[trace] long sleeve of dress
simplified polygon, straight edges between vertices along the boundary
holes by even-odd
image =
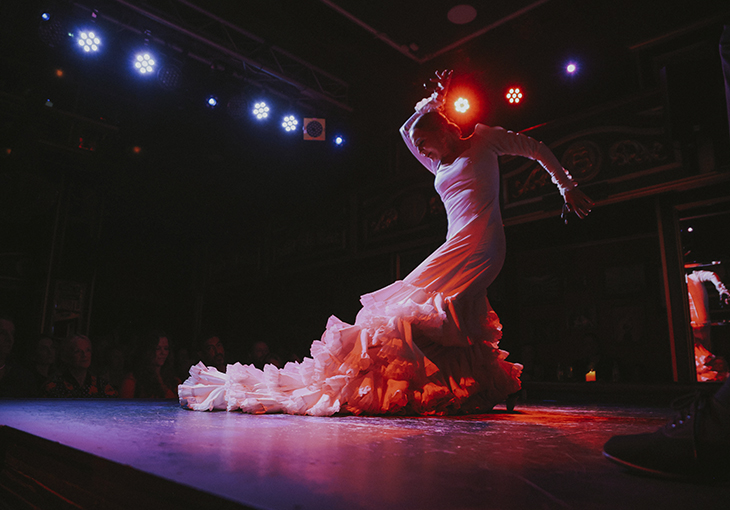
[[[727,289],[723,283],[719,278],[717,274],[711,271],[694,271],[693,274],[697,276],[698,281],[703,282],[709,282],[713,284],[720,296],[730,294]]]
[[[512,132],[500,127],[485,127],[486,134],[485,136],[495,152],[499,155],[511,155],[525,157],[537,161],[550,175],[553,183],[557,185],[562,195],[567,191],[573,189],[576,185],[569,173],[564,168],[549,148],[543,143],[523,134]]]

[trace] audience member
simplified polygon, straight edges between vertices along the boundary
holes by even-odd
[[[200,346],[200,359],[205,365],[214,367],[220,372],[226,372],[225,347],[218,336],[214,334],[206,334],[201,337]]]
[[[271,363],[272,355],[269,347],[267,343],[263,341],[257,341],[252,345],[251,352],[249,356],[249,360],[256,368],[263,369],[266,364]]]
[[[75,334],[64,340],[61,351],[63,368],[59,373],[49,379],[44,388],[44,396],[55,398],[100,398],[117,397],[118,393],[107,380],[98,377],[89,370],[92,358],[92,345],[90,339],[83,335]]]
[[[15,341],[15,327],[13,319],[7,314],[0,311],[0,398],[11,397],[25,398],[37,396],[33,382],[32,376],[25,368],[18,364],[13,363],[11,359],[11,355]]]
[[[171,353],[170,342],[165,333],[160,331],[150,331],[141,336],[135,353],[133,357],[134,363],[133,371],[127,374],[122,382],[120,394],[122,398],[140,398],[177,399],[177,387],[181,382],[174,374],[174,358]]]

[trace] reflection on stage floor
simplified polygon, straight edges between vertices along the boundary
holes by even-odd
[[[0,400],[0,444],[4,458],[0,488],[6,501],[48,502],[57,497],[71,508],[148,508],[375,509],[521,508],[540,509],[666,509],[723,505],[730,486],[724,481],[701,485],[648,478],[629,474],[601,457],[602,445],[611,435],[653,431],[671,415],[667,409],[618,406],[557,405],[544,402],[524,404],[511,413],[499,408],[489,414],[445,418],[399,417],[344,417],[322,418],[282,415],[250,415],[222,412],[205,413],[182,410],[175,402],[91,400]]]

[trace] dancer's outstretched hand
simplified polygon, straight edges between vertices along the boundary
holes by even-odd
[[[573,189],[566,191],[564,197],[567,208],[581,218],[585,218],[590,213],[592,208],[594,205],[593,201],[578,188],[573,188]]]
[[[443,106],[450,83],[453,71],[449,70],[442,71],[436,71],[434,78],[429,79],[429,83],[425,83],[424,86],[427,89],[434,88],[434,90],[430,96],[425,98],[418,102],[415,108],[416,112],[424,112],[435,109],[438,110]]]
[[[445,96],[448,91],[450,84],[451,78],[453,74],[453,70],[445,70],[441,71],[435,71],[435,78],[432,78],[428,81],[435,86],[435,90],[440,96]],[[424,84],[425,88],[429,88],[429,84]]]

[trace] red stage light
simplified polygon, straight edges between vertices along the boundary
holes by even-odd
[[[454,103],[454,107],[457,112],[461,113],[465,113],[470,107],[470,105],[469,100],[463,97],[459,97]]]
[[[518,104],[522,100],[523,96],[521,89],[517,87],[509,88],[508,94],[507,92],[506,97],[510,104]]]

